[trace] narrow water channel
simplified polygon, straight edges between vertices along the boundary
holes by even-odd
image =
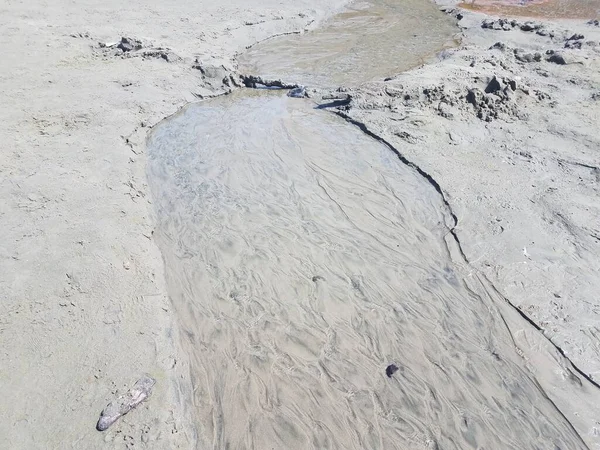
[[[569,449],[587,448],[565,418],[554,406],[517,353],[510,334],[490,299],[470,292],[450,258],[445,238],[450,218],[438,194],[425,179],[399,161],[395,154],[351,125],[301,99],[290,99],[280,92],[247,90],[190,106],[155,128],[148,142],[149,160],[148,175],[159,221],[156,236],[164,258],[169,290],[190,362],[193,397],[189,399],[200,449]]]

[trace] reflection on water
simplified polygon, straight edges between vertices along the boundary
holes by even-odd
[[[148,176],[158,217],[157,240],[164,256],[169,292],[182,334],[181,340],[188,355],[193,394],[189,400],[197,428],[198,448],[265,449],[582,449],[586,446],[527,369],[497,307],[485,292],[477,294],[467,286],[477,275],[465,278],[450,259],[446,239],[448,218],[438,193],[421,177],[400,162],[390,150],[329,113],[314,109],[305,100],[289,99],[276,91],[252,91],[192,105],[155,128],[148,142],[149,160]],[[385,367],[393,362],[399,369],[388,378]]]
[[[301,35],[284,36],[258,44],[239,58],[240,72],[272,79],[282,78],[287,81],[311,86],[332,87],[342,85],[354,85],[377,78],[383,78],[422,64],[440,50],[456,43],[453,39],[457,29],[452,18],[442,12],[429,0],[373,0],[369,2],[353,3],[349,9],[333,18],[317,30]]]
[[[600,0],[468,0],[458,5],[463,8],[495,15],[508,16],[522,16],[553,19],[561,18],[582,19],[592,19],[600,16]]]

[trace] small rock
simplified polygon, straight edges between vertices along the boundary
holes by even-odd
[[[563,65],[567,64],[567,63],[563,55],[559,53],[554,52],[552,53],[551,53],[547,59],[548,62],[551,62],[559,65]]]
[[[466,97],[466,101],[476,107],[478,106],[481,101],[482,97],[482,93],[479,89],[475,88],[476,89],[469,89]]]
[[[579,40],[584,39],[584,35],[576,33],[567,39],[567,41]]]
[[[482,21],[481,28],[487,29],[491,29],[493,26],[495,22],[492,20],[490,19],[486,19]]]
[[[520,28],[523,31],[530,32],[535,30],[540,27],[532,22],[527,22],[523,24],[522,24]]]
[[[117,46],[117,49],[118,48],[124,52],[136,51],[141,49],[142,48],[142,44],[139,40],[131,38],[126,37],[122,37],[120,42]]]
[[[391,364],[386,367],[386,374],[388,378],[391,378],[394,373],[400,369],[394,364]]]
[[[490,81],[485,89],[486,94],[487,93],[495,93],[503,90],[504,86],[502,82],[498,77],[494,76]]]
[[[532,54],[533,53],[526,53],[521,49],[515,49],[514,52],[515,57],[518,61],[523,62],[529,63],[533,62],[537,62],[541,61],[542,57],[542,55],[541,54],[537,52]]]

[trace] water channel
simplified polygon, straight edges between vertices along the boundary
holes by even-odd
[[[188,401],[197,432],[198,448],[230,449],[575,449],[587,447],[527,369],[492,298],[473,292],[451,257],[448,234],[453,220],[440,195],[424,177],[402,162],[392,150],[331,113],[314,107],[310,100],[289,98],[283,91],[247,90],[189,106],[156,127],[148,140],[148,175],[158,219],[156,238],[163,254],[169,291],[189,361],[193,395]],[[379,68],[371,72],[381,54],[368,58],[358,51],[347,63],[366,77],[379,76]],[[320,80],[354,79],[343,64],[315,75]],[[295,47],[284,42],[285,50],[281,59],[291,58]],[[339,52],[334,33],[326,37]],[[356,16],[350,10],[348,28]]]

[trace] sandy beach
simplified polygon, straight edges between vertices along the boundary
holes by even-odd
[[[88,1],[75,3],[8,2],[1,6],[0,131],[4,143],[0,164],[0,301],[0,449],[259,448],[600,448],[600,202],[600,27],[595,17],[560,19],[536,11],[533,19],[514,14],[505,19],[449,4],[420,5],[440,31],[423,57],[402,66],[391,59],[367,70],[336,72],[336,67],[352,67],[368,55],[383,61],[386,55],[368,51],[378,43],[365,38],[345,48],[365,50],[315,57],[314,34],[337,44],[329,29],[340,18],[384,25],[392,40],[395,26],[383,8],[364,17],[344,1],[188,2],[157,4]],[[103,432],[96,429],[101,412],[112,402],[132,399],[126,393],[147,376],[152,393]],[[306,87],[299,99],[244,87],[250,75]],[[415,51],[428,31],[413,17],[405,52]],[[323,61],[334,61],[313,84],[302,77],[323,67]]]

